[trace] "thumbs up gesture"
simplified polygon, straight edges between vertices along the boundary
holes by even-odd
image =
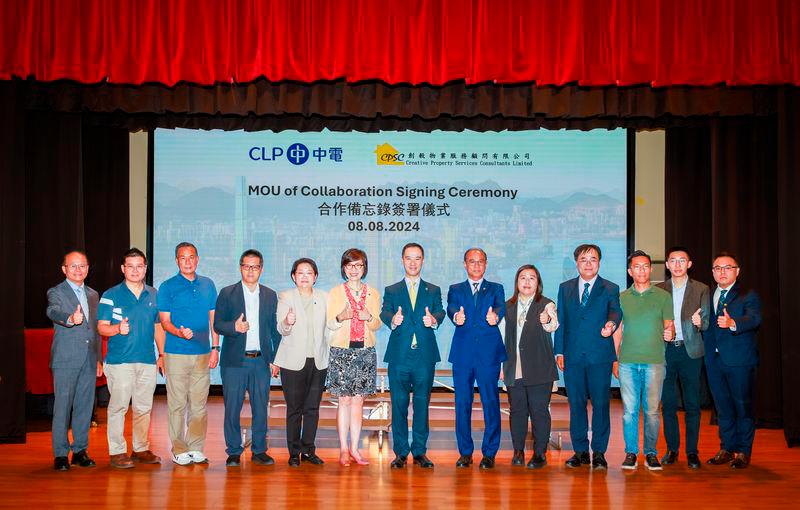
[[[695,327],[700,328],[702,323],[701,310],[701,308],[698,308],[691,317],[691,319],[692,323]]]
[[[351,319],[353,317],[353,313],[351,308],[349,302],[347,302],[343,310],[338,314],[336,318],[337,318],[338,322],[343,322],[343,321]]]
[[[601,330],[601,335],[603,338],[607,338],[613,334],[615,325],[613,321],[607,321],[604,326]]]
[[[425,327],[434,327],[437,323],[436,319],[435,318],[430,312],[428,307],[425,307],[425,314],[423,318],[423,323]]]
[[[399,326],[403,323],[404,317],[402,313],[402,309],[399,305],[397,311],[393,316],[391,322],[394,327],[398,327]]]
[[[78,305],[75,310],[73,314],[70,317],[73,324],[74,325],[79,325],[83,323],[84,317],[80,305]]]
[[[465,322],[465,315],[463,306],[461,306],[459,310],[454,316],[454,321],[456,325],[460,326],[464,324]]]
[[[292,307],[290,307],[284,320],[285,324],[288,326],[293,326],[296,322],[296,314]]]
[[[235,330],[239,333],[245,333],[249,330],[249,326],[248,322],[244,319],[244,315],[242,312],[239,317],[235,322]]]
[[[493,311],[493,307],[489,307],[488,311],[487,312],[486,319],[489,325],[493,326],[497,325],[498,321],[498,315]]]
[[[727,311],[727,307],[723,307],[723,315],[717,318],[717,323],[720,328],[724,329],[735,328],[736,325],[734,320],[730,316]]]
[[[185,328],[182,324],[179,329],[179,332],[181,336],[185,339],[190,340],[193,336],[193,331],[189,328]]]
[[[122,335],[128,335],[130,331],[129,319],[126,316],[119,324],[119,334]]]

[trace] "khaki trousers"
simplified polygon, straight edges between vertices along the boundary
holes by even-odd
[[[124,435],[125,417],[131,402],[133,411],[132,421],[133,427],[133,452],[140,452],[149,450],[149,436],[151,412],[156,381],[157,368],[155,364],[133,363],[106,364],[104,370],[107,380],[110,397],[107,413],[107,431],[109,450],[109,455],[127,454],[127,445]]]
[[[168,431],[172,446],[172,454],[177,455],[190,451],[203,451],[207,429],[207,410],[206,406],[210,383],[210,370],[208,366],[210,354],[195,355],[170,354],[165,352],[164,357],[168,406]]]

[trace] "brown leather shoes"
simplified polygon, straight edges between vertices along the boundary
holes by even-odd
[[[743,453],[736,453],[735,458],[731,461],[730,466],[733,469],[744,469],[749,465],[750,461],[749,456]]]
[[[133,468],[134,464],[130,457],[124,453],[123,454],[110,455],[110,463],[111,467],[120,469],[124,469]]]
[[[135,462],[142,464],[157,464],[161,463],[161,458],[152,453],[149,449],[141,452],[132,452],[131,459]]]
[[[720,449],[715,456],[708,460],[707,464],[713,465],[717,465],[728,464],[734,459],[734,455],[730,452],[724,449]]]

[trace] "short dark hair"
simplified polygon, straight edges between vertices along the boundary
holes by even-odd
[[[484,259],[484,261],[488,261],[488,260],[487,256],[484,250],[478,247],[472,247],[467,249],[464,253],[464,262],[468,261],[467,260],[468,253],[472,251],[478,251],[483,255]]]
[[[258,250],[252,249],[246,249],[240,257],[239,262],[240,266],[243,262],[244,258],[249,257],[255,257],[259,258],[259,265],[263,266],[263,258],[262,254]]]
[[[88,265],[89,261],[88,257],[84,251],[76,249],[72,249],[72,250],[67,251],[64,255],[62,259],[62,266],[66,266],[66,260],[68,255],[75,253],[82,255],[87,261]]]
[[[736,255],[730,252],[724,251],[720,251],[714,256],[712,260],[712,264],[717,259],[721,257],[727,257],[732,258],[735,262],[737,266],[740,266],[738,259]]]
[[[195,245],[189,242],[180,242],[175,248],[175,257],[177,260],[178,256],[178,252],[183,248],[192,248],[195,252],[196,255],[200,255]]]
[[[415,242],[410,242],[406,244],[402,247],[401,253],[401,257],[404,256],[405,252],[408,248],[417,248],[421,251],[423,259],[424,257],[424,248],[419,244]]]
[[[368,271],[368,262],[366,253],[362,250],[357,248],[350,248],[342,254],[340,267],[341,271],[341,275],[343,279],[348,280],[344,269],[346,265],[358,261],[362,261],[364,265],[363,278],[366,278]]]
[[[690,253],[686,247],[677,245],[673,246],[666,251],[666,254],[665,259],[669,260],[669,255],[673,253],[674,252],[682,252],[686,253],[690,261],[691,257]]]
[[[128,258],[137,258],[139,257],[144,259],[145,266],[147,263],[147,257],[142,251],[135,247],[132,247],[123,254],[122,261],[123,266]]]
[[[601,250],[599,246],[595,244],[582,244],[575,248],[573,255],[574,255],[574,259],[577,263],[579,256],[591,250],[595,250],[598,256],[598,260],[602,260],[602,254]]]
[[[309,264],[312,268],[316,277],[319,275],[317,266],[314,260],[310,258],[301,258],[296,260],[295,260],[292,266],[290,273],[290,277],[295,274],[299,265],[304,263]]]
[[[644,257],[648,259],[648,264],[652,264],[652,260],[650,256],[645,252],[641,250],[636,250],[630,254],[627,258],[627,264],[630,269],[632,261],[632,260],[637,257]]]
[[[519,267],[515,275],[514,282],[514,291],[512,296],[509,300],[509,304],[516,305],[518,300],[519,290],[517,282],[521,273],[526,270],[532,270],[535,272],[537,279],[537,285],[534,296],[534,302],[540,302],[543,290],[543,284],[539,270],[532,264],[526,264]]]

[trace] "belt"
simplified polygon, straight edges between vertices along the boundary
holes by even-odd
[[[245,351],[245,357],[250,358],[256,358],[261,356],[262,355],[261,351]]]
[[[673,341],[667,342],[675,347],[679,347],[683,345],[684,345],[685,341],[683,340],[675,340]]]

